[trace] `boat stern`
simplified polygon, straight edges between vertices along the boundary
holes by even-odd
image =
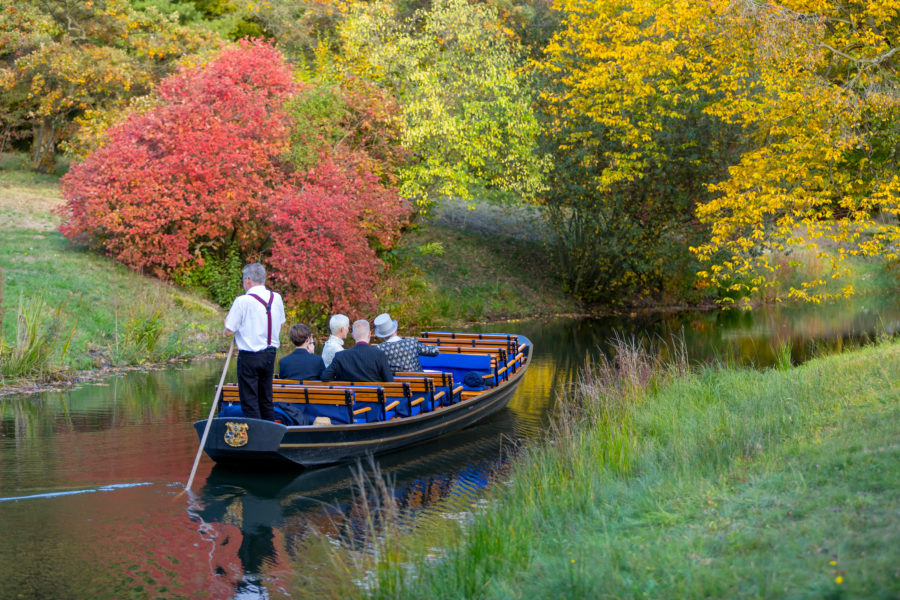
[[[214,418],[211,423],[209,432],[204,449],[208,456],[218,463],[250,463],[271,464],[280,462],[285,459],[279,452],[280,445],[287,429],[284,425],[270,421],[250,418],[235,417],[233,418]],[[206,419],[193,423],[200,440],[207,423]]]

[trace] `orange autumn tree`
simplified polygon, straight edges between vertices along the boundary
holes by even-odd
[[[896,78],[898,1],[874,3],[801,0],[776,4],[744,0],[713,0],[709,2],[632,0],[593,2],[563,0],[556,5],[564,14],[564,26],[548,47],[537,70],[552,82],[541,99],[551,120],[554,145],[561,156],[575,157],[582,184],[565,197],[588,199],[561,214],[570,216],[586,205],[614,235],[621,229],[647,230],[656,218],[656,236],[626,238],[684,243],[694,223],[707,237],[702,243],[690,243],[693,254],[706,265],[696,272],[706,286],[714,286],[725,301],[743,301],[771,287],[774,296],[815,300],[853,292],[849,286],[836,290],[827,281],[846,272],[841,260],[852,254],[896,261],[900,229],[897,224],[900,189],[895,167],[900,117]],[[779,271],[794,268],[784,255],[803,247],[824,258],[828,273],[787,289],[778,288]],[[666,264],[664,253],[650,254],[646,274]],[[683,177],[696,177],[698,186],[690,198]],[[582,260],[592,268],[598,261]]]

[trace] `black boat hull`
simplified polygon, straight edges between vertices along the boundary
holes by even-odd
[[[471,425],[504,408],[515,391],[527,368],[528,363],[500,385],[474,397],[444,408],[410,417],[381,422],[348,425],[290,426],[263,420],[244,418],[213,418],[204,450],[217,463],[230,466],[258,468],[291,465],[298,467],[312,467],[342,462],[372,454],[378,454],[416,445]],[[207,421],[195,422],[194,426],[201,438]]]

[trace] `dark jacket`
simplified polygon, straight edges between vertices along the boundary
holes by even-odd
[[[384,353],[376,348],[366,343],[357,343],[354,347],[335,354],[333,361],[322,373],[321,379],[325,381],[331,380],[361,382],[367,381],[380,382],[388,382],[393,381],[393,376],[386,357]]]
[[[284,379],[305,380],[318,380],[325,367],[323,359],[319,356],[311,353],[303,348],[296,348],[294,352],[284,357],[279,360],[279,377]]]

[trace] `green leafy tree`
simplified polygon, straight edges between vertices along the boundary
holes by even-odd
[[[171,71],[179,58],[215,42],[212,33],[180,26],[176,13],[166,16],[153,9],[138,12],[125,0],[39,0],[29,3],[0,0],[0,83],[3,93],[0,97],[0,109],[8,137],[31,137],[32,167],[45,170],[53,167],[56,144],[70,137],[76,129],[75,118],[90,111],[104,110],[122,105],[132,97],[146,94],[160,77]]]
[[[501,26],[496,11],[487,6],[459,0],[439,0],[408,18],[398,21],[394,5],[387,2],[354,5],[339,29],[345,68],[390,89],[401,105],[402,145],[410,154],[410,162],[401,172],[401,194],[416,201],[422,211],[438,196],[456,196],[468,199],[486,195],[532,199],[541,188],[542,162],[535,152],[538,124],[531,110],[531,97],[521,74],[522,63],[519,48]]]

